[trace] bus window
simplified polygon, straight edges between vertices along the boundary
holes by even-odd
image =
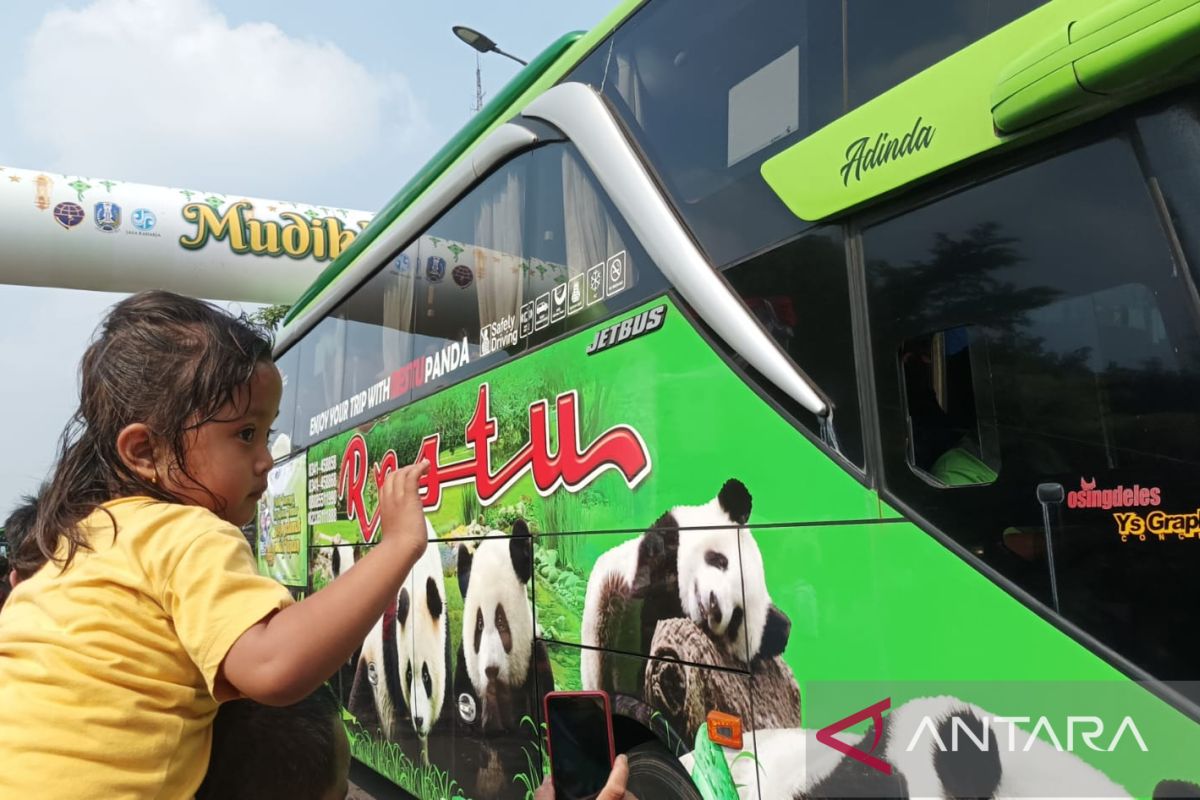
[[[1190,617],[1178,594],[1200,570],[1199,531],[1185,523],[1200,501],[1200,315],[1186,272],[1177,268],[1145,175],[1127,139],[1114,137],[1090,143],[866,228],[863,241],[887,493],[975,555],[1159,679],[1190,679],[1200,655],[1200,645],[1170,635]],[[955,448],[966,450],[977,462],[971,471],[944,461]],[[1064,502],[1042,506],[1039,485],[1061,486]],[[1052,548],[1057,594],[1050,593],[1048,548]]]
[[[1047,0],[923,0],[918,8],[908,3],[866,2],[843,3],[846,13],[847,112],[1043,4]]]
[[[1160,199],[1169,218],[1170,235],[1178,239],[1191,274],[1192,286],[1200,284],[1200,92],[1193,88],[1185,91],[1183,98],[1169,98],[1165,108],[1156,110],[1138,120],[1138,131],[1142,138],[1152,194]]]
[[[293,427],[296,415],[297,385],[297,369],[299,362],[300,347],[292,347],[289,351],[280,357],[275,363],[281,375],[283,385],[278,416],[272,427],[274,432],[269,443],[270,450],[276,459],[284,457],[294,449],[294,436]]]
[[[474,374],[567,331],[589,325],[666,288],[665,284],[595,181],[594,177],[570,145],[554,144],[523,154],[489,176],[420,238],[415,258],[415,355],[426,367],[414,395],[419,397]]]
[[[495,172],[432,225],[419,240],[414,254],[415,278],[414,356],[422,367],[415,390],[416,398],[489,367],[523,350],[518,322],[522,293],[521,259],[525,251],[523,237],[525,157],[519,157]]]
[[[287,353],[299,390],[292,393],[294,420],[293,441],[302,447],[379,415],[410,400],[413,386],[423,373],[425,364],[415,365],[413,351],[414,259],[415,245],[394,255],[379,272],[347,298]]]
[[[604,95],[636,139],[679,212],[715,266],[725,265],[810,227],[790,212],[762,180],[759,170],[763,162],[857,106],[1041,4],[1045,0],[932,0],[915,11],[913,3],[817,0],[752,0],[718,5],[696,14],[694,0],[660,0],[643,6],[565,78],[588,84]]]
[[[766,159],[836,118],[843,111],[842,16],[840,4],[823,0],[760,0],[716,5],[699,15],[692,0],[663,0],[645,5],[566,78],[589,84],[603,94],[637,140],[681,214],[715,265],[725,264],[794,234],[807,225],[796,218],[763,182],[758,167]]]
[[[294,443],[303,447],[328,435],[338,424],[344,366],[345,342],[345,322],[340,317],[330,316],[320,321],[298,344],[299,360],[294,429]]]
[[[1000,469],[992,393],[985,388],[976,395],[975,380],[985,381],[990,373],[986,360],[986,343],[977,330],[961,326],[906,341],[901,345],[899,360],[903,378],[908,427],[909,465],[919,474],[947,487],[993,483]]]
[[[595,323],[666,290],[667,286],[572,145],[553,144],[522,154],[492,173],[338,306],[293,348],[297,386],[293,441],[303,447],[493,367],[546,340]]]
[[[852,463],[863,466],[863,449],[850,314],[849,285],[843,238],[838,227],[823,228],[725,270],[725,277],[765,328],[832,404],[836,449]],[[814,435],[821,437],[821,419],[774,391],[772,395]]]
[[[564,332],[593,323],[666,289],[666,284],[597,183],[596,178],[572,146],[545,148],[530,163],[535,188],[527,209],[531,268],[525,280],[525,307],[534,310],[534,329],[529,341],[531,347]],[[549,323],[542,329],[539,307],[549,300]]]
[[[390,259],[383,269],[346,300],[333,314],[345,320],[345,367],[341,398],[358,398],[352,403],[349,420],[353,422],[373,417],[408,400],[413,382],[413,316],[414,294],[413,261],[416,248],[411,246]]]

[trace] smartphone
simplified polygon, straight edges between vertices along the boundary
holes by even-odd
[[[578,692],[551,692],[545,695],[544,702],[549,754],[556,800],[585,800],[596,797],[607,781],[615,757],[610,704],[608,694],[602,691],[582,691]]]

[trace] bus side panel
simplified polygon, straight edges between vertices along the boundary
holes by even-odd
[[[543,769],[535,699],[550,688],[588,688],[580,645],[587,629],[589,587],[614,571],[627,578],[627,601],[643,603],[635,625],[596,646],[611,654],[621,688],[662,716],[672,716],[690,750],[707,711],[723,711],[724,698],[686,690],[683,716],[671,680],[645,691],[647,666],[685,662],[701,688],[710,673],[752,674],[752,710],[768,706],[782,717],[754,732],[740,752],[703,750],[695,759],[724,756],[734,771],[756,758],[766,774],[843,776],[863,763],[817,738],[819,730],[886,700],[889,708],[921,711],[924,701],[1063,722],[1072,713],[1102,718],[1107,731],[1119,729],[1111,706],[1074,710],[1071,693],[1023,690],[1032,683],[1097,682],[1128,690],[1136,725],[1154,739],[1145,753],[1128,734],[1110,752],[1111,732],[1090,750],[1076,736],[1075,751],[1047,756],[1057,775],[1094,775],[1147,795],[1159,779],[1195,775],[1174,744],[1196,745],[1197,727],[1000,588],[957,554],[906,520],[879,520],[876,497],[793,426],[720,357],[671,300],[661,298],[310,449],[309,463],[336,476],[333,508],[309,500],[310,515],[319,512],[313,549],[336,547],[334,524],[350,537],[373,538],[374,477],[425,452],[437,461],[426,485],[427,516],[438,542],[448,610],[452,692],[442,711],[456,760],[441,759],[431,737],[430,795],[505,796],[535,785]],[[512,632],[508,662],[492,664],[508,681],[493,697],[467,659],[486,653],[501,605]],[[746,648],[728,647],[732,615],[713,586],[735,577],[741,585],[739,624]],[[1007,755],[1001,793],[1039,769]],[[538,608],[530,644],[517,632],[521,596]],[[659,326],[635,336],[632,320],[658,307]],[[913,765],[897,752],[896,771],[932,775],[930,764]],[[861,740],[870,715],[838,738],[844,744]],[[789,774],[801,745],[814,770]],[[489,588],[477,606],[469,595],[484,575]],[[688,655],[669,657],[667,650],[689,641]],[[876,722],[910,718],[883,710]],[[403,770],[382,770],[403,786]],[[421,753],[403,754],[420,771]]]

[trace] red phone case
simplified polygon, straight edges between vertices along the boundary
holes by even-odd
[[[610,769],[615,759],[615,746],[612,725],[611,706],[607,692],[602,690],[596,691],[559,691],[547,693],[543,699],[543,707],[544,719],[548,722],[550,718],[549,709],[549,704],[552,699],[558,697],[601,697],[604,704],[608,743]],[[548,728],[547,735],[547,755],[549,762],[553,764],[552,745],[552,735]]]

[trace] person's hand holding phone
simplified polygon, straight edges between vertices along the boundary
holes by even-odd
[[[596,798],[596,800],[638,800],[632,793],[626,791],[626,785],[628,778],[628,762],[627,757],[623,754],[617,756],[615,760],[607,782]],[[555,800],[555,793],[551,779],[548,774],[534,795],[534,800]]]
[[[604,691],[563,691],[547,693],[544,698],[547,737],[546,741],[555,800],[595,800],[607,784],[611,784],[615,759],[615,748],[609,699]],[[623,791],[626,779],[622,778],[621,787]]]

